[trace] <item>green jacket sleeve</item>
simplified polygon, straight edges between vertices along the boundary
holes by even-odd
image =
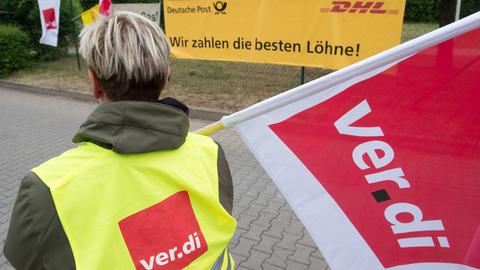
[[[217,142],[218,148],[218,163],[217,163],[219,183],[219,189],[220,201],[222,205],[228,213],[232,214],[233,204],[233,185],[232,178],[228,163],[226,159],[225,154],[221,146]]]
[[[46,185],[34,173],[30,172],[22,181],[19,190],[17,198],[13,209],[8,233],[4,248],[4,253],[6,257],[15,269],[20,270],[32,270],[75,269],[73,257],[69,244],[56,212],[50,191]]]

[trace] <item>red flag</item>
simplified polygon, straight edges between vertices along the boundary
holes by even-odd
[[[110,15],[112,11],[112,7],[111,0],[99,0],[99,14],[106,17]]]
[[[370,72],[319,93],[238,125],[241,135],[296,211],[333,269],[390,269],[415,270],[480,269],[479,249],[480,245],[480,93],[480,30],[477,29],[420,52],[390,67]]]

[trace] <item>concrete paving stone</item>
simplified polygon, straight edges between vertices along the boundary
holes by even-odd
[[[285,232],[283,232],[282,237],[280,242],[276,244],[276,246],[294,251],[295,251],[295,243],[299,240],[299,236],[297,235]]]
[[[287,270],[307,270],[309,266],[305,264],[290,260],[287,260]]]
[[[258,205],[260,205],[264,207],[268,206],[268,203],[270,199],[270,197],[266,195],[260,194],[259,195],[256,199],[255,197],[254,203]]]
[[[272,220],[276,217],[276,215],[269,213],[261,211],[260,215],[259,215],[258,219],[254,220],[253,223],[256,224],[265,226],[270,227],[271,225]]]
[[[261,269],[286,269],[295,263],[304,262],[308,248],[315,249],[309,256],[310,269],[325,269],[326,264],[322,256],[304,229],[299,233],[302,224],[296,223],[298,219],[286,202],[284,198],[252,154],[232,128],[215,133],[212,137],[222,145],[231,169],[234,187],[234,216],[238,222],[238,228],[231,242],[231,252],[237,263],[238,269],[254,270]],[[4,242],[13,206],[21,179],[34,167],[74,146],[70,139],[88,115],[98,104],[0,88],[0,150],[0,211],[0,243]],[[191,130],[197,129],[211,122],[194,119],[191,122]],[[0,270],[12,270],[2,253],[0,257]],[[300,245],[303,250],[295,250]]]
[[[318,258],[314,257],[310,257],[310,261],[309,270],[325,270],[329,269],[327,264],[325,260],[323,259]]]
[[[272,201],[279,202],[283,202],[287,201],[285,199],[281,193],[282,192],[277,191],[275,194],[275,195],[272,199]]]
[[[257,197],[246,194],[242,194],[238,201],[237,200],[236,205],[247,209],[250,208],[251,203],[256,199],[256,198]],[[245,212],[244,210],[243,212]]]
[[[233,214],[234,216],[238,216],[244,211],[248,208],[246,207],[244,207],[237,205],[235,201],[234,200]]]
[[[231,251],[232,254],[236,254],[241,255],[247,257],[249,256],[250,252],[254,246],[258,244],[258,241],[255,241],[247,238],[241,237],[240,236],[238,245],[234,247]]]
[[[266,188],[262,190],[263,195],[264,194],[268,194],[274,196],[277,194],[278,190],[276,187],[276,185],[275,187],[272,181],[272,185],[267,186]]]
[[[263,263],[262,266],[262,268],[260,269],[265,270],[282,270],[286,268],[284,268],[272,265],[267,263]]]
[[[235,233],[230,242],[230,247],[232,248],[236,246],[238,244],[239,240],[240,237],[248,231],[246,230],[241,228],[237,228]]]
[[[270,254],[255,250],[251,250],[250,255],[247,260],[239,264],[241,266],[252,269],[261,269],[261,266],[265,259],[271,256],[270,255]]]
[[[288,229],[289,224],[287,224],[276,221],[276,219],[273,219],[270,228],[263,234],[278,238],[282,238],[283,234],[287,227]]]
[[[260,225],[253,223],[252,223],[248,231],[243,234],[242,236],[256,241],[260,241],[262,233],[268,229],[268,228],[269,227]]]
[[[242,214],[247,215],[253,216],[258,218],[260,214],[260,211],[264,209],[264,206],[256,204],[253,202],[251,202],[248,209],[243,212],[242,213]]]
[[[292,221],[290,225],[286,230],[286,232],[302,236],[303,238],[304,232],[304,227],[302,223],[298,220],[292,219]]]
[[[320,251],[317,249],[319,248],[315,249],[315,251],[311,254],[311,258],[313,257],[324,260],[324,258]]]
[[[260,188],[264,189],[270,184],[272,184],[270,179],[263,178],[261,174],[254,182],[254,186],[256,187],[260,187]]]
[[[268,204],[267,207],[263,208],[262,211],[267,213],[279,215],[280,208],[286,204],[286,201],[280,202],[275,201],[271,200],[267,202],[269,203]]]
[[[250,226],[254,220],[256,220],[258,217],[253,216],[249,215],[240,214],[239,218],[237,220],[237,227],[248,230],[249,228],[250,230]]]
[[[304,245],[311,247],[315,249],[317,249],[316,245],[310,235],[306,229],[304,229],[303,232],[303,237],[296,243]]]
[[[276,217],[274,221],[277,222],[286,224],[289,226],[290,226],[292,218],[293,218],[293,212],[291,211],[286,210],[282,210],[278,212],[278,216]]]
[[[293,251],[278,247],[274,246],[273,249],[273,253],[270,257],[265,260],[266,263],[285,269],[287,266],[286,262],[288,257],[294,253]]]
[[[287,259],[291,260],[307,265],[311,262],[309,261],[311,253],[316,249],[310,247],[298,244],[296,244],[295,247],[295,253]]]
[[[239,266],[241,263],[247,260],[247,257],[246,256],[242,256],[237,254],[233,254],[232,252],[232,256],[234,257],[234,261],[235,267],[234,269],[240,269]]]
[[[261,251],[267,253],[272,254],[273,252],[273,248],[276,243],[280,242],[280,239],[266,235],[262,235],[261,240],[259,244],[253,247],[253,249]]]
[[[234,201],[238,203],[238,201],[240,201],[248,190],[248,186],[245,185],[240,183],[239,185],[234,185]],[[247,207],[248,207],[248,204],[244,203],[242,203],[242,206]],[[234,177],[232,177],[233,181],[239,181]],[[253,197],[252,201],[254,199]]]

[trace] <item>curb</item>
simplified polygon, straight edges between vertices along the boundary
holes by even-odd
[[[45,95],[58,96],[82,101],[93,102],[97,101],[89,94],[64,89],[54,88],[42,87],[27,85],[5,80],[0,80],[0,87],[16,90],[23,91]],[[217,110],[199,107],[190,107],[190,112],[189,117],[191,118],[209,121],[218,121],[224,116],[231,114],[231,112],[222,110]]]

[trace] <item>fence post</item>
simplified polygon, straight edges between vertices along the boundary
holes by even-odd
[[[300,81],[300,85],[303,85],[305,82],[305,68],[303,65],[301,68]]]
[[[164,13],[163,4],[163,0],[161,0],[159,1],[160,5],[160,14],[159,21],[160,27],[164,32],[165,34],[165,28]]]
[[[76,24],[74,19],[73,8],[72,0],[69,1],[70,5],[70,13],[71,21],[73,28],[73,37],[75,46],[77,63],[78,69],[81,70],[81,68],[79,54],[77,40],[77,33]]]

